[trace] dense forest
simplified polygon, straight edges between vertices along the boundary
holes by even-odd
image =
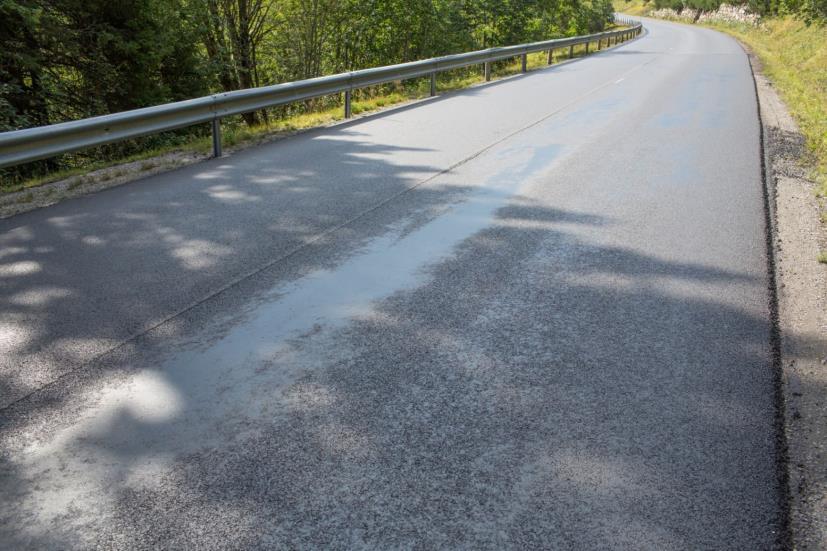
[[[0,0],[0,131],[25,128],[196,97],[219,91],[228,91],[481,48],[602,30],[612,20],[613,8],[608,0]],[[244,123],[254,125],[267,113],[246,114]]]

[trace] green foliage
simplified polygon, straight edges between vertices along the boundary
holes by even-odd
[[[720,0],[654,0],[653,3],[656,9],[661,9],[665,8],[669,9],[673,9],[679,13],[685,9],[697,10],[698,13],[714,11],[718,9],[723,2]]]
[[[655,9],[673,9],[679,13],[683,10],[684,6],[683,0],[653,0],[653,2]]]
[[[165,0],[39,0],[0,0],[0,130],[10,130],[59,122],[147,106],[202,95],[210,91],[195,29],[188,25],[183,5]],[[30,165],[6,171],[6,179],[15,179],[62,166],[85,157],[75,156]],[[127,154],[141,148],[142,144],[128,143],[101,148],[96,154],[99,158]]]
[[[749,0],[749,5],[752,11],[766,16],[791,15],[797,16],[808,23],[822,23],[827,22],[827,0]]]
[[[48,88],[43,81],[46,77],[44,68],[49,62],[46,53],[39,47],[43,40],[39,35],[39,29],[50,26],[50,22],[36,3],[24,0],[0,0],[0,131],[22,127],[44,124],[49,121],[47,104]]]

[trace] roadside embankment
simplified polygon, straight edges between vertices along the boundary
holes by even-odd
[[[827,245],[824,228],[820,221],[821,206],[817,194],[817,186],[801,163],[805,140],[795,120],[762,70],[761,63],[750,52],[756,83],[764,134],[766,179],[771,213],[773,254],[778,303],[778,321],[781,337],[781,365],[783,413],[788,465],[791,533],[793,549],[827,549],[827,266],[816,261],[819,251]]]

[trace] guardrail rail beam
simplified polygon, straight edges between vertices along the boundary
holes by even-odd
[[[231,116],[328,95],[344,93],[344,117],[352,117],[352,92],[357,89],[406,79],[431,78],[431,95],[436,95],[436,76],[440,72],[483,64],[485,81],[491,81],[492,63],[520,56],[522,72],[527,72],[527,54],[547,52],[549,65],[553,62],[553,49],[569,48],[569,58],[574,58],[574,46],[583,44],[588,55],[590,43],[596,41],[600,50],[603,42],[637,36],[642,32],[642,24],[618,18],[618,22],[626,21],[632,28],[510,46],[499,47],[368,69],[255,88],[219,93],[199,98],[51,125],[0,133],[0,168],[12,166],[111,143],[202,124],[211,124],[214,156],[221,156],[221,119]]]

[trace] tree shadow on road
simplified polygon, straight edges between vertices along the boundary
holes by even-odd
[[[248,369],[254,383],[230,396],[241,406],[229,416],[205,421],[193,416],[203,397],[182,383],[173,388],[184,408],[153,423],[123,407],[85,446],[115,465],[115,482],[89,470],[90,485],[108,483],[105,520],[86,527],[84,543],[155,542],[160,546],[317,547],[519,547],[574,548],[611,546],[645,548],[736,547],[748,542],[769,548],[780,531],[773,417],[773,386],[762,278],[648,256],[630,249],[594,244],[575,229],[608,225],[599,215],[561,211],[519,196],[498,210],[491,226],[462,241],[451,256],[425,267],[424,279],[368,306],[339,327],[312,328]],[[182,454],[168,436],[206,422],[220,439]],[[172,460],[150,483],[134,484],[129,475],[159,456]],[[205,330],[185,327],[181,348],[206,349],[222,339],[227,329],[216,328],[214,340],[191,341]],[[139,434],[148,447],[113,445],[125,436]],[[285,385],[258,373],[296,372]],[[137,348],[138,359],[153,358],[152,341]],[[270,404],[264,416],[253,411],[264,395]],[[263,272],[249,289],[272,283]],[[50,537],[71,538],[74,532],[55,529]],[[410,231],[429,225],[427,214]],[[347,257],[327,265],[334,273]],[[3,487],[12,487],[10,466]],[[229,324],[243,324],[249,312]],[[83,511],[68,516],[83,520]]]

